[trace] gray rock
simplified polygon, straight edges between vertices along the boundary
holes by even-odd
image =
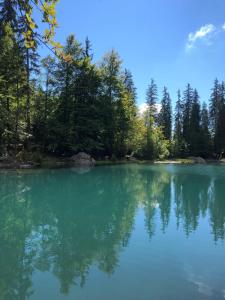
[[[81,152],[71,157],[71,161],[72,161],[74,165],[79,166],[94,166],[95,164],[95,160],[90,155],[83,152]]]
[[[136,161],[137,159],[132,155],[127,155],[125,156],[126,160],[131,161]]]
[[[206,164],[206,160],[201,157],[190,157],[190,159],[192,159],[194,163],[199,164]]]
[[[29,169],[36,168],[40,166],[40,164],[38,163],[28,161],[26,162],[21,162],[18,167],[21,169]]]
[[[129,161],[137,161],[137,159],[136,158],[132,156],[132,157],[129,158]]]
[[[33,168],[33,165],[24,163],[25,164],[20,164],[19,167],[21,169],[29,169]]]

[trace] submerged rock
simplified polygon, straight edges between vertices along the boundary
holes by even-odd
[[[85,153],[86,152],[81,152],[71,157],[71,161],[72,161],[74,165],[79,166],[94,166],[95,164],[95,160],[90,155]]]
[[[78,166],[78,165],[73,168],[71,168],[72,171],[79,174],[85,174],[90,172],[93,168],[93,166],[86,166],[88,165],[84,166],[80,166],[82,165]]]

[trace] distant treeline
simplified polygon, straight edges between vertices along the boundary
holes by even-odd
[[[1,155],[15,155],[22,152],[38,152],[53,153],[57,155],[69,155],[81,151],[87,152],[98,158],[111,157],[119,158],[133,154],[137,157],[151,159],[170,157],[186,157],[191,155],[207,157],[218,157],[223,154],[225,146],[225,85],[215,80],[209,104],[200,105],[198,92],[188,84],[182,96],[179,90],[174,114],[172,110],[171,101],[167,88],[164,88],[160,107],[157,92],[157,87],[153,79],[148,87],[146,100],[148,108],[144,114],[140,114],[136,102],[136,91],[131,72],[122,69],[119,55],[113,50],[106,54],[98,64],[93,62],[93,54],[90,41],[86,39],[84,45],[78,42],[73,35],[69,36],[62,51],[69,60],[61,59],[54,55],[41,59],[38,54],[39,37],[34,35],[32,47],[28,48],[24,36],[27,24],[17,13],[13,6],[13,1],[0,0],[0,151]]]

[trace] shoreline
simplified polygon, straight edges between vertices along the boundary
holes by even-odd
[[[80,165],[74,165],[69,159],[65,158],[50,157],[46,157],[40,163],[28,161],[20,162],[15,161],[13,162],[0,162],[0,170],[16,170],[39,169],[57,169],[64,168],[79,167],[77,168],[88,167]],[[208,159],[203,162],[197,162],[191,158],[173,158],[175,159],[159,160],[137,160],[139,159],[131,160],[96,160],[95,167],[102,166],[116,165],[129,164],[152,164],[161,165],[159,164],[166,165],[164,164],[179,165],[225,165],[225,159],[219,160]]]

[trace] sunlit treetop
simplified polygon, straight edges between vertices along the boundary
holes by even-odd
[[[38,40],[46,44],[46,46],[50,47],[53,52],[59,57],[69,62],[71,61],[70,55],[65,55],[62,50],[62,45],[54,40],[55,34],[55,30],[58,26],[57,22],[56,13],[56,5],[59,0],[16,0],[15,3],[16,7],[18,8],[25,26],[25,29],[23,33],[25,39],[25,43],[26,47],[31,48],[35,48]],[[34,20],[33,13],[36,8],[41,14],[41,22],[46,24],[48,28],[45,29],[43,33],[38,32],[38,21]]]

